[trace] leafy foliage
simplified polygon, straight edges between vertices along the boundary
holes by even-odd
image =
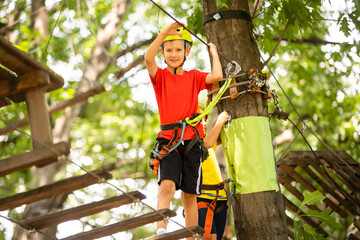
[[[312,210],[305,207],[307,205],[319,205],[320,201],[326,197],[321,194],[318,190],[310,193],[305,192],[304,201],[300,204],[298,212],[298,217],[294,221],[294,225],[295,231],[294,238],[297,239],[313,240],[322,239],[326,239],[323,234],[316,232],[314,228],[305,223],[305,221],[301,218],[305,216],[314,217],[318,218],[321,222],[325,223],[330,227],[334,229],[341,229],[342,227],[336,220],[331,214],[331,209],[326,209],[323,211]]]
[[[279,102],[284,111],[291,113],[289,118],[300,124],[303,119],[332,149],[345,149],[356,161],[360,159],[359,137],[360,131],[359,57],[360,4],[358,0],[345,1],[348,8],[336,11],[323,8],[328,1],[319,0],[307,1],[268,0],[262,2],[252,21],[260,50],[264,59],[272,52],[277,42],[276,37],[280,37],[288,23],[288,27],[284,34],[284,38],[268,66],[275,74],[270,85],[279,95]],[[144,71],[142,65],[127,73],[119,80],[113,74],[123,68],[145,52],[146,46],[128,53],[113,61],[113,63],[100,78],[98,82],[106,86],[107,91],[90,99],[81,117],[75,120],[71,134],[72,160],[84,165],[89,171],[114,162],[122,162],[125,166],[112,172],[114,179],[122,179],[122,176],[138,176],[143,173],[140,178],[133,177],[138,184],[133,185],[140,190],[154,187],[154,177],[147,168],[146,161],[159,128],[159,122],[156,109],[144,95],[140,90],[152,91],[146,74],[146,79],[135,75]],[[47,99],[50,105],[72,98],[96,41],[95,36],[98,31],[106,22],[105,16],[111,9],[111,1],[67,1],[56,27],[55,23],[61,8],[61,4],[48,5],[49,23],[50,30],[55,29],[47,50],[47,65],[65,78],[65,86],[61,89],[48,94]],[[149,38],[163,26],[172,20],[148,1],[136,0],[130,2],[108,54],[111,56],[142,40]],[[39,45],[33,40],[41,35],[31,29],[31,5],[29,1],[4,0],[0,6],[0,29],[7,24],[9,17],[18,9],[22,9],[21,17],[17,23],[1,34],[9,33],[13,43],[39,61],[43,58],[48,38],[44,37]],[[185,0],[183,1],[162,1],[163,7],[178,19],[186,20],[189,28],[204,39],[201,0]],[[9,196],[36,186],[36,179],[28,169],[0,178],[0,197]],[[1,157],[5,158],[19,154],[31,149],[31,140],[23,133],[15,131],[5,136],[1,136]],[[306,208],[306,204],[310,204],[323,197],[316,193],[306,195],[300,209],[307,214],[318,218],[335,230],[339,229],[339,221],[329,216],[329,212],[315,212]],[[27,116],[25,104],[14,104],[0,110],[0,127]],[[108,197],[117,194],[114,190],[106,188],[102,191],[94,192],[88,189],[71,197],[66,204],[77,205],[88,199],[99,197]],[[340,44],[321,44],[318,40],[336,41],[329,38],[331,22],[327,18],[335,18],[336,28],[346,36],[358,36],[351,41]],[[322,239],[323,237],[308,226],[299,218],[295,223],[297,239]],[[103,215],[96,215],[84,221],[85,226],[97,225],[96,220],[102,218],[117,219],[126,218],[129,214],[110,212]],[[288,122],[273,121],[272,128],[274,135],[280,134],[283,129],[294,129]],[[82,171],[70,165],[58,174],[55,179],[63,179],[66,175],[83,173]],[[326,149],[313,135],[304,132],[314,149]],[[301,137],[294,141],[291,150],[309,150]],[[142,228],[131,233],[133,239],[149,236],[149,229]],[[198,60],[199,49],[195,40],[192,56],[196,61],[197,66],[201,67],[205,64],[202,59]],[[15,209],[7,212],[8,217],[19,220],[21,209]],[[224,0],[216,0],[218,8],[229,7],[231,3]],[[274,81],[275,76],[292,102],[287,101],[285,95]],[[286,148],[287,143],[278,145],[276,151],[280,156]],[[0,239],[9,233],[10,229],[0,229]],[[52,116],[52,123],[65,113],[61,112]],[[174,201],[175,208],[180,208],[179,201]],[[29,134],[29,126],[21,130]],[[300,119],[292,106],[300,113]]]

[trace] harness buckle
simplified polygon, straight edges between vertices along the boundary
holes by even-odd
[[[159,145],[158,141],[156,141],[152,150],[150,153],[150,155],[148,161],[148,167],[153,170],[154,170],[154,165],[152,164],[154,159],[156,158],[155,153],[154,155],[153,151],[156,151],[158,147],[158,143]]]

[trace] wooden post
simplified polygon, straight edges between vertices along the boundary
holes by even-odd
[[[40,87],[28,90],[26,93],[26,100],[30,124],[33,149],[41,147],[44,145],[52,144],[53,140],[51,129],[50,121],[48,113],[47,106],[45,98],[45,93],[48,87],[49,86],[43,86],[45,87]],[[43,73],[38,76],[41,77],[48,83],[50,82],[49,76],[46,72],[42,71],[40,72]]]

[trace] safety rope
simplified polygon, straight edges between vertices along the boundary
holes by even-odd
[[[215,106],[218,102],[229,86],[232,78],[236,76],[241,70],[240,66],[237,62],[233,61],[228,63],[226,70],[225,68],[225,73],[228,77],[228,79],[220,89],[218,94],[215,97],[204,110],[201,114],[192,119],[188,117],[185,119],[187,124],[194,127],[194,126],[200,122],[202,118],[208,114]],[[236,67],[233,69],[234,65]]]
[[[228,79],[219,91],[219,92],[215,97],[204,110],[202,113],[195,117],[196,118],[190,119],[188,116],[185,120],[187,124],[194,127],[194,126],[200,122],[202,118],[206,116],[215,106],[218,102],[222,95],[223,95],[230,84],[231,80],[231,77],[228,78]]]
[[[0,215],[0,217],[5,219],[11,222],[16,224],[21,227],[27,230],[29,235],[34,233],[36,232],[45,236],[46,236],[51,239],[55,239],[57,240],[57,238],[45,232],[31,228],[31,227],[20,222],[7,217],[2,215]]]

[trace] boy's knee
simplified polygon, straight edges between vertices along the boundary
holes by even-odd
[[[174,194],[175,192],[175,183],[173,181],[169,180],[162,180],[161,182],[159,191],[163,194]]]
[[[184,197],[189,198],[194,198],[198,195],[191,193],[190,193],[182,192]]]
[[[196,200],[197,195],[195,194],[188,193],[182,192],[182,195],[181,196],[183,201],[191,201],[189,202],[193,201],[197,201]]]

